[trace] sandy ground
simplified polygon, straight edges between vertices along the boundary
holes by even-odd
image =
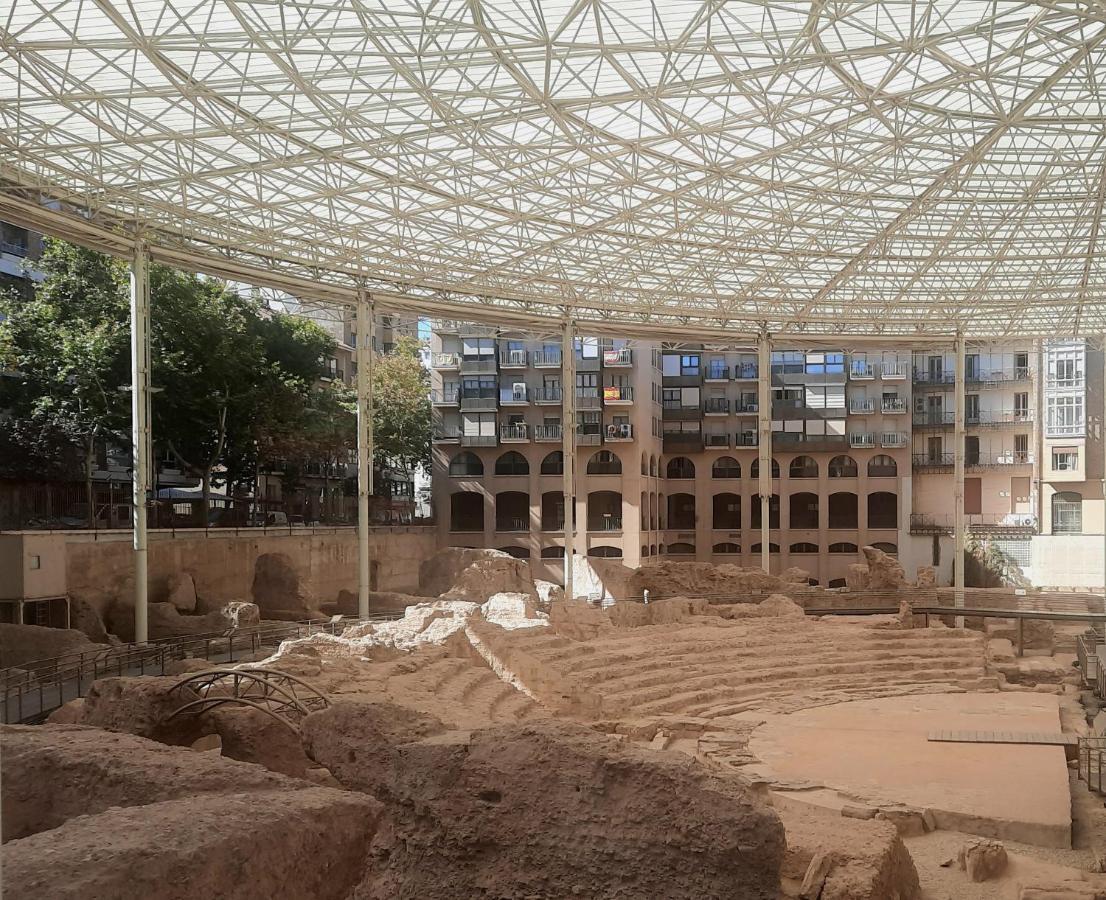
[[[920,695],[845,703],[773,717],[751,735],[750,750],[764,764],[758,768],[786,781],[810,781],[875,802],[896,803],[933,810],[941,827],[957,827],[1006,839],[1025,840],[1049,846],[1067,846],[1070,839],[1071,807],[1064,749],[1053,746],[929,742],[927,732],[941,729],[1060,732],[1057,696],[1022,693],[965,694]]]

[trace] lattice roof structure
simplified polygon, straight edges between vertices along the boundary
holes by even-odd
[[[932,337],[1085,334],[1106,331],[1106,261],[1101,224],[1106,187],[1105,7],[1094,2],[636,0],[10,0],[0,12],[0,217],[126,255],[140,234],[158,259],[322,301],[350,302],[360,283],[389,308],[501,323],[556,324],[566,316],[631,334],[705,336],[750,334]]]

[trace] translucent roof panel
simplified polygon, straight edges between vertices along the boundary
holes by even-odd
[[[1106,99],[1097,81],[1106,71],[1106,15],[1098,2],[729,0],[246,0],[11,0],[0,9],[0,216],[125,253],[139,233],[162,259],[324,300],[345,301],[363,284],[387,306],[499,321],[556,322],[567,316],[633,332],[902,336],[1088,333],[1106,330],[1106,246],[1101,223],[1106,187]]]

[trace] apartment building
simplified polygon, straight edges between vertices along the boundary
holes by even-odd
[[[576,553],[621,558],[632,567],[659,556],[759,567],[762,552],[758,454],[759,366],[754,346],[657,345],[581,335],[575,342],[577,429]],[[803,567],[821,584],[839,585],[861,546],[869,544],[899,555],[907,568],[936,563],[945,580],[951,579],[955,416],[954,353],[890,347],[862,351],[777,347],[770,355],[772,494],[769,506],[770,558],[774,570]],[[1078,341],[1054,341],[1018,347],[972,347],[965,357],[965,519],[972,535],[1000,543],[1027,570],[1062,586],[1101,583],[1102,522],[1101,430],[1087,426],[1087,409],[1101,409],[1101,356]],[[551,579],[559,576],[563,559],[562,402],[564,390],[560,337],[543,340],[499,333],[494,329],[451,322],[435,324],[431,358],[435,423],[433,495],[443,540],[451,544],[495,547],[529,559]],[[1084,582],[1056,570],[1041,535],[1082,538],[1063,546],[1088,558]]]

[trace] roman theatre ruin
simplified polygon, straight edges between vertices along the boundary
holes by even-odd
[[[1024,596],[1000,589],[970,591],[961,610],[924,568],[909,581],[895,559],[868,547],[844,590],[813,587],[800,569],[775,576],[733,566],[663,561],[634,571],[613,560],[580,561],[574,599],[552,584],[533,580],[528,564],[498,551],[448,548],[422,563],[417,594],[392,596],[396,616],[275,638],[262,620],[238,629],[256,636],[220,665],[211,661],[228,648],[170,643],[176,650],[108,671],[120,649],[91,644],[81,633],[50,630],[69,656],[104,660],[97,672],[86,662],[77,698],[30,699],[52,676],[34,659],[5,670],[8,722],[19,721],[12,698],[23,697],[23,722],[2,727],[4,897],[14,898],[311,897],[329,898],[584,897],[808,898],[875,900],[926,898],[1089,898],[1106,896],[1106,816],[1102,796],[1095,634],[1084,621],[1101,612],[1101,598]],[[19,645],[48,656],[34,626],[1,626],[8,662]],[[1062,610],[1054,620],[1020,618],[1018,613],[1047,606]]]

